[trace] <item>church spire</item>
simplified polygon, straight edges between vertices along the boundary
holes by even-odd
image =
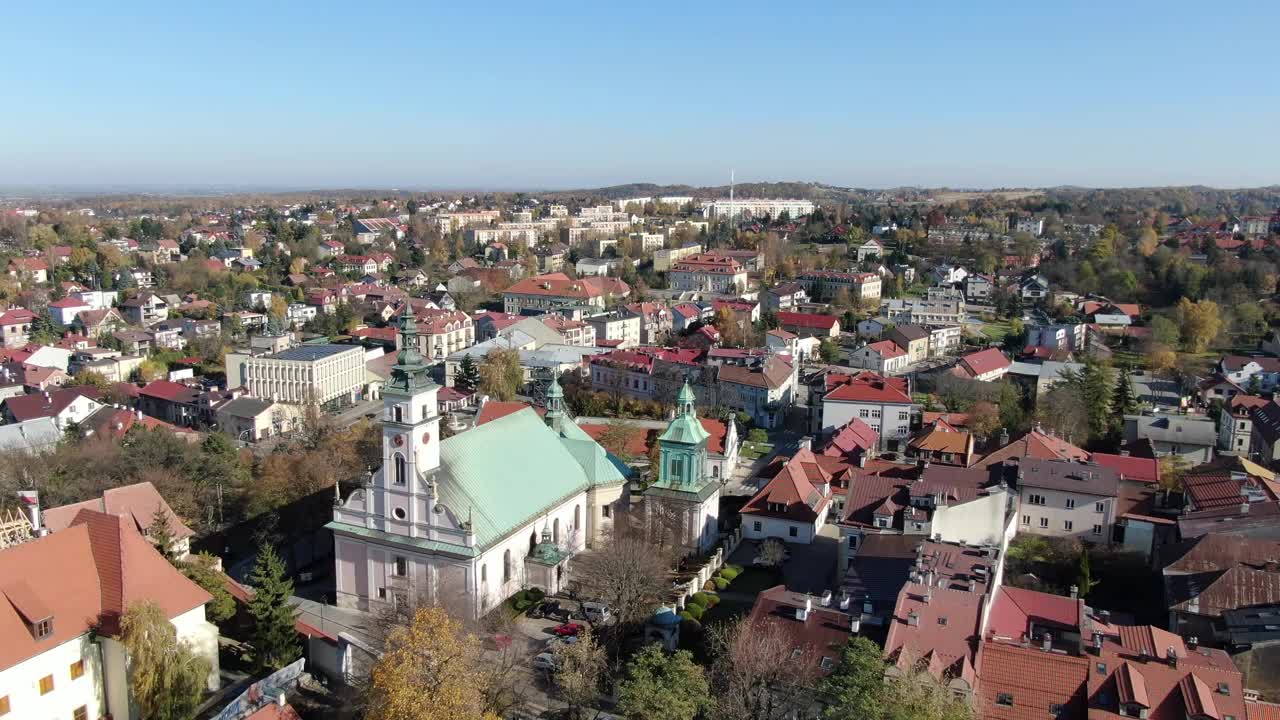
[[[687,380],[678,394],[676,405],[676,415],[686,415],[696,417],[696,398],[692,389]]]
[[[387,387],[387,391],[410,393],[420,389],[430,387],[432,383],[428,373],[428,369],[418,348],[418,333],[412,307],[406,302],[397,322],[400,339],[400,345]]]
[[[546,424],[550,427],[556,427],[559,421],[565,416],[564,397],[563,389],[560,385],[555,377],[553,377],[547,391],[546,398],[546,412],[544,417]]]

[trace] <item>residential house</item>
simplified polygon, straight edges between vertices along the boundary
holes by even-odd
[[[788,543],[809,544],[815,542],[832,506],[832,474],[822,468],[812,450],[802,443],[801,447],[781,468],[741,509],[743,537],[757,540],[776,538]]]
[[[996,348],[990,348],[974,352],[961,357],[953,371],[958,376],[975,381],[992,382],[999,380],[1008,372],[1011,362],[1003,352]]]
[[[783,311],[776,313],[779,327],[802,337],[835,338],[840,336],[840,328],[839,319],[833,315]]]
[[[218,628],[205,620],[205,604],[212,599],[209,593],[177,571],[135,528],[135,520],[82,508],[67,528],[21,542],[0,552],[0,573],[7,602],[0,603],[0,693],[0,709],[16,718],[137,718],[138,710],[129,681],[129,655],[120,639],[120,620],[130,604],[145,600],[156,604],[165,618],[173,625],[178,641],[187,645],[208,669],[200,684],[205,691],[219,687]]]
[[[92,309],[90,304],[73,296],[69,295],[61,299],[50,302],[47,306],[51,317],[57,324],[69,327],[80,312]]]
[[[72,324],[72,328],[76,333],[93,338],[99,337],[125,327],[127,323],[123,316],[114,307],[105,309],[80,311],[76,316]]]
[[[856,248],[857,261],[860,263],[870,260],[878,260],[884,257],[884,247],[880,242],[874,239],[869,239]]]
[[[827,373],[816,393],[810,390],[811,404],[820,407],[820,413],[815,419],[815,427],[825,435],[832,434],[856,418],[868,424],[879,436],[879,450],[898,450],[908,437],[915,408],[906,378],[887,377],[871,372],[862,372],[855,375]]]
[[[32,325],[37,316],[29,310],[19,307],[10,309],[0,313],[0,338],[3,342],[3,347],[8,348],[22,347],[28,344]]]
[[[907,352],[891,340],[883,340],[868,344],[850,353],[849,360],[850,367],[865,369],[884,375],[895,375],[905,371],[909,364]]]
[[[1224,377],[1236,385],[1254,394],[1274,391],[1280,382],[1280,358],[1259,356],[1253,357],[1234,355],[1224,355],[1218,362],[1217,369]]]
[[[930,271],[929,280],[933,286],[938,286],[951,287],[964,283],[970,273],[963,267],[956,265],[945,264],[936,267]]]
[[[138,390],[137,408],[145,414],[179,427],[195,427],[200,418],[200,389],[167,380],[155,380]]]
[[[1023,458],[1017,466],[1016,490],[1019,496],[1019,532],[1054,537],[1066,537],[1108,544],[1112,536],[1111,528],[1115,521],[1115,504],[1120,490],[1119,475],[1113,468],[1094,463],[1051,459]]]
[[[589,305],[603,310],[610,300],[625,298],[630,292],[629,286],[619,279],[606,277],[572,279],[561,273],[552,273],[522,279],[509,287],[503,294],[504,311],[513,314],[526,314],[548,312],[564,306]]]
[[[852,302],[859,303],[864,302],[868,303],[879,301],[881,296],[882,278],[875,273],[824,271],[813,270],[801,273],[797,279],[811,298],[820,301],[830,301],[843,291]]]
[[[967,301],[972,303],[985,304],[991,300],[996,288],[995,279],[991,276],[978,273],[967,275],[963,284],[964,295]]]
[[[81,422],[103,405],[91,395],[96,394],[91,388],[79,387],[47,390],[31,394],[15,396],[4,399],[0,409],[6,423],[19,423],[41,418],[51,418],[61,432]]]
[[[23,286],[42,285],[48,282],[48,264],[44,259],[36,257],[19,257],[11,260],[8,266],[8,274],[19,279]]]
[[[930,332],[927,328],[917,325],[898,325],[888,332],[888,339],[893,342],[899,347],[906,351],[908,364],[915,364],[929,358]]]
[[[215,414],[220,431],[242,442],[257,442],[263,439],[282,435],[291,431],[300,418],[299,406],[276,402],[271,400],[247,396],[242,396],[230,400],[217,407]]]
[[[932,423],[924,426],[908,440],[905,453],[906,457],[927,463],[936,463],[967,467],[976,459],[973,434],[958,429],[941,420],[937,420]]]
[[[948,354],[960,347],[963,339],[963,329],[959,326],[934,325],[929,327],[929,357],[940,357]]]
[[[763,361],[749,366],[727,365],[720,368],[717,374],[719,399],[722,406],[747,413],[759,427],[777,428],[785,419],[792,404],[795,375],[793,365],[777,356],[766,356]]]
[[[419,352],[430,362],[443,362],[450,354],[466,349],[476,343],[476,331],[472,318],[462,311],[435,310],[425,309],[414,312],[418,331]]]
[[[797,282],[789,281],[778,285],[766,291],[764,301],[767,309],[773,312],[790,311],[809,301],[809,297],[803,285]]]
[[[1239,393],[1233,395],[1224,405],[1220,411],[1217,430],[1218,442],[1218,450],[1220,454],[1249,456],[1256,451],[1252,445],[1254,426],[1253,414],[1271,402],[1258,396]],[[1275,410],[1262,412],[1263,421],[1270,419],[1274,415],[1276,429],[1280,431],[1280,407]]]
[[[1266,609],[1280,614],[1280,543],[1272,539],[1253,538],[1223,533],[1209,533],[1161,549],[1160,560],[1164,565],[1162,571],[1165,599],[1169,614],[1168,628],[1185,637],[1194,637],[1206,644],[1232,645],[1232,615],[1246,609]]]
[[[1024,301],[1035,302],[1046,299],[1050,295],[1049,281],[1044,277],[1037,274],[1033,274],[1022,279],[1018,285],[1018,292]]]
[[[626,305],[627,310],[639,316],[641,324],[640,333],[640,343],[647,345],[657,345],[672,331],[673,321],[671,310],[664,305],[654,302],[638,302]]]
[[[142,535],[154,545],[159,540],[151,532],[157,511],[165,516],[170,534],[168,547],[158,549],[179,559],[186,557],[190,551],[190,540],[195,534],[172,509],[152,483],[144,481],[139,483],[106,489],[101,497],[85,501],[41,510],[41,519],[48,532],[57,533],[73,526],[81,511],[86,510],[122,518],[134,531]]]
[[[1178,455],[1192,465],[1208,462],[1213,459],[1214,449],[1218,443],[1217,428],[1213,420],[1205,417],[1160,414],[1126,415],[1124,419],[1124,438],[1126,443],[1149,441],[1157,456]]]
[[[804,682],[814,683],[833,672],[841,660],[843,650],[860,625],[859,607],[849,608],[850,600],[834,601],[829,594],[817,597],[788,590],[785,585],[779,585],[757,594],[749,616],[744,621],[753,637],[782,637],[790,651],[791,662],[801,664],[800,671]]]
[[[615,311],[593,315],[584,318],[584,322],[593,328],[596,344],[623,349],[628,349],[636,347],[641,343],[642,316],[625,309]]]

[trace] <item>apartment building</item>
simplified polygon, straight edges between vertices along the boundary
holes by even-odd
[[[669,272],[674,265],[683,259],[703,253],[703,246],[699,244],[691,244],[679,248],[659,249],[654,251],[654,271],[659,272]]]
[[[1025,457],[1018,463],[1016,487],[1019,501],[1019,532],[1052,537],[1065,537],[1101,543],[1110,543],[1115,516],[1115,504],[1120,488],[1119,472],[1113,468],[1095,463]]]
[[[669,275],[669,282],[672,289],[680,291],[698,291],[724,293],[739,292],[747,286],[747,270],[733,258],[705,253],[687,256],[672,266]]]
[[[586,317],[584,321],[594,329],[596,343],[624,349],[633,348],[641,344],[642,328],[642,317],[625,309]]]
[[[797,279],[811,298],[821,301],[830,301],[843,291],[847,291],[850,299],[854,301],[877,301],[881,298],[882,279],[877,273],[823,271],[815,271],[802,272]]]
[[[365,367],[364,350],[359,346],[327,344],[301,345],[273,354],[246,358],[243,362],[244,385],[254,397],[268,398],[291,403],[325,403],[339,399],[356,400],[365,384]]]
[[[856,418],[860,419],[878,433],[880,450],[898,450],[909,436],[915,405],[912,401],[908,379],[900,377],[888,377],[872,372],[861,372],[855,375],[829,373],[823,378],[821,387],[811,389],[811,406],[820,406],[820,413],[814,418],[816,431],[829,436]]]
[[[440,232],[445,233],[475,225],[487,225],[498,222],[501,218],[501,213],[497,210],[475,210],[440,214],[436,216],[435,221]]]
[[[474,345],[476,341],[476,333],[474,324],[470,316],[461,311],[453,310],[420,309],[415,313],[418,332],[418,351],[430,362],[442,362],[448,355]]]
[[[624,282],[616,278],[600,277],[572,279],[562,273],[551,273],[523,279],[509,287],[503,294],[504,312],[515,314],[524,314],[548,312],[570,305],[589,306],[604,310],[608,300],[627,297],[631,288]]]
[[[792,220],[811,214],[816,206],[812,201],[795,199],[718,199],[701,203],[704,217],[717,219],[748,218],[761,218],[768,216],[775,219],[786,212]]]

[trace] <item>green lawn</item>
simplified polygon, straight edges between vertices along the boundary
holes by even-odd
[[[1011,331],[1010,323],[1007,319],[984,324],[981,330],[982,334],[995,341],[1002,341]]]
[[[773,445],[770,443],[756,443],[747,441],[743,443],[740,455],[749,459],[757,459],[769,455],[773,450]]]
[[[765,590],[782,583],[782,575],[777,570],[753,566],[744,568],[742,573],[731,582],[724,592],[738,593],[746,595],[756,595]]]

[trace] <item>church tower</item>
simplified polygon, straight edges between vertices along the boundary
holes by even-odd
[[[693,553],[705,552],[714,544],[718,534],[718,519],[720,484],[707,476],[708,440],[710,436],[697,417],[694,392],[687,381],[677,396],[675,417],[659,437],[659,464],[656,481],[646,490],[646,512],[652,528],[657,508],[664,508],[663,516],[678,523],[676,528],[686,549]]]
[[[439,387],[431,380],[428,369],[418,349],[418,334],[411,307],[407,304],[398,319],[399,351],[389,379],[383,389],[384,410],[383,425],[383,466],[380,476],[375,476],[375,489],[382,497],[382,510],[391,527],[403,528],[411,535],[413,523],[428,523],[428,517],[417,517],[429,504],[425,502],[432,489],[433,476],[440,463],[440,442],[437,394]]]

